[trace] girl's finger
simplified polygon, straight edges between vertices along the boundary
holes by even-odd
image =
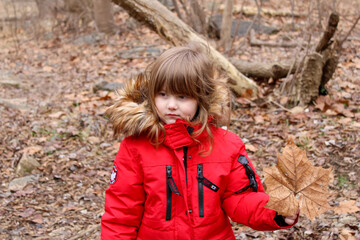
[[[287,217],[285,219],[286,224],[290,225],[294,224],[296,217],[295,219]]]

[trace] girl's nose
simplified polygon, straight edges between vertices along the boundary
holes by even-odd
[[[175,98],[174,97],[170,97],[168,101],[168,108],[172,110],[178,109],[177,108],[177,103]]]

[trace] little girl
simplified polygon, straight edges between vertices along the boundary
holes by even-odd
[[[283,217],[272,210],[264,208],[269,198],[265,192],[260,180],[247,156],[244,144],[236,134],[217,127],[229,122],[229,92],[223,84],[213,78],[213,66],[200,44],[192,43],[184,47],[175,47],[166,51],[135,80],[128,82],[120,92],[120,96],[116,103],[108,109],[107,113],[110,117],[116,135],[121,134],[125,136],[115,159],[110,181],[110,187],[106,190],[105,203],[105,211],[101,221],[101,239],[131,239],[146,240],[151,239],[170,240],[174,239],[221,240],[235,239],[229,219],[257,230],[273,230],[291,227],[297,220],[297,216]]]

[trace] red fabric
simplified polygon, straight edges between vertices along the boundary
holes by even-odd
[[[201,149],[207,148],[191,138],[186,129],[186,123],[178,120],[175,124],[165,125],[166,133],[165,143],[156,148],[144,137],[127,137],[122,142],[114,163],[117,170],[115,182],[106,190],[105,203],[105,211],[101,223],[101,239],[164,239],[168,240],[177,239],[181,240],[195,239],[202,240],[235,239],[228,217],[235,221],[246,225],[258,230],[274,230],[287,227],[279,227],[274,220],[276,212],[272,210],[264,208],[269,198],[264,189],[257,174],[258,192],[254,192],[250,189],[240,194],[234,193],[248,185],[249,181],[244,168],[237,160],[240,155],[247,156],[244,145],[238,136],[219,128],[213,127],[212,132],[214,140],[213,149],[209,155],[201,156]],[[217,193],[204,186],[204,217],[199,217],[199,199],[197,173],[198,164],[203,164],[203,176],[220,188]],[[166,222],[166,212],[167,200],[166,165],[171,165],[173,179],[181,195],[172,193],[171,219]],[[187,175],[187,183],[185,176],[185,170],[183,160],[184,155],[183,146],[188,146]],[[203,133],[197,138],[207,138]]]

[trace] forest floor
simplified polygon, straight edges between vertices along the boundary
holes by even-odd
[[[100,239],[100,219],[104,210],[104,191],[108,186],[114,158],[121,141],[113,138],[111,127],[104,116],[104,111],[116,98],[115,92],[106,89],[104,82],[120,83],[140,72],[163,51],[171,46],[145,27],[129,20],[127,14],[120,10],[116,23],[121,27],[118,34],[107,36],[97,33],[92,27],[77,33],[47,34],[31,39],[24,33],[20,33],[15,37],[1,37],[0,42],[0,153],[1,158],[0,173],[0,239]],[[339,65],[334,76],[326,86],[329,94],[318,99],[316,103],[296,111],[284,104],[275,93],[283,79],[271,84],[267,81],[257,82],[263,88],[263,97],[256,100],[237,97],[229,129],[241,137],[245,143],[250,158],[256,166],[259,175],[263,178],[262,169],[275,164],[277,155],[285,145],[289,136],[293,137],[296,144],[307,152],[307,157],[314,165],[332,169],[328,203],[333,207],[311,222],[302,215],[296,226],[290,229],[271,232],[256,231],[240,225],[234,225],[234,231],[238,239],[360,239],[360,191],[360,69],[359,38],[346,41]],[[237,57],[245,60],[269,62],[276,61],[292,62],[296,55],[294,48],[252,48],[240,38],[234,42]],[[292,32],[283,30],[272,36],[257,35],[264,40],[275,40],[287,36],[297,39],[303,38],[301,30]],[[31,173],[17,174],[18,162],[37,162],[37,166]],[[315,44],[321,34],[320,30],[313,35]],[[271,22],[280,23],[285,19],[279,18]],[[300,25],[305,19],[298,19],[296,23]]]

